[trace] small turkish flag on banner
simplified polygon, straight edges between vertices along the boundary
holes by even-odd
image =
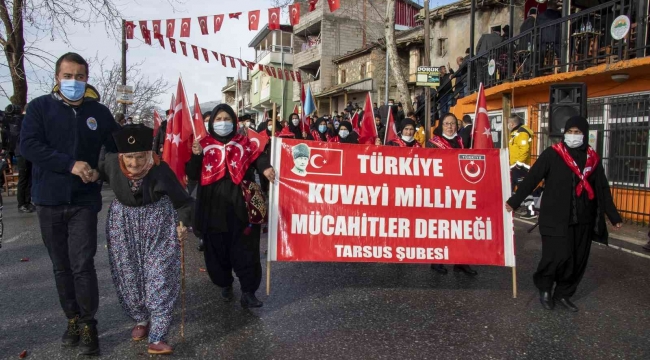
[[[341,176],[343,171],[343,150],[339,149],[318,148],[314,146],[309,146],[310,150],[310,157],[308,169],[309,174],[329,175],[336,176]]]
[[[269,138],[265,131],[261,133],[258,133],[251,129],[252,128],[247,128],[247,132],[250,142],[256,146],[255,151],[259,153],[263,152],[269,140]]]
[[[235,62],[233,57],[232,56],[228,56],[232,68],[236,68]]]
[[[247,65],[244,60],[243,60],[239,58],[236,59],[239,61],[239,62],[242,68],[243,67],[247,67]]]
[[[222,14],[220,15],[215,15],[213,21],[214,29],[214,33],[215,33],[221,30],[221,27],[224,19],[224,15]]]
[[[264,65],[260,64],[258,66],[258,70],[261,71],[265,71],[265,69]]]
[[[291,78],[292,81],[296,81],[295,73],[292,71],[286,70],[289,71]]]
[[[160,44],[163,49],[165,48],[164,39],[164,37],[160,34],[159,33],[156,37],[158,38]]]
[[[167,19],[166,22],[166,35],[169,39],[170,38],[174,37],[175,23],[175,19]]]
[[[191,19],[192,18],[183,18],[181,24],[181,30],[180,37],[190,37]]]
[[[277,71],[277,78],[281,80],[285,80],[283,78],[283,70],[278,68]]]
[[[241,12],[238,12],[234,13],[229,13],[229,18],[231,19],[236,18],[234,19],[239,19],[239,16],[243,13]]]
[[[333,12],[340,8],[340,0],[328,0],[329,7],[331,12]]]
[[[289,11],[290,23],[293,27],[294,26],[298,25],[300,21],[300,3],[295,3],[289,6]]]
[[[269,30],[275,30],[280,29],[280,8],[269,8],[268,11],[269,23],[268,28],[269,26]]]
[[[249,31],[254,31],[258,30],[260,13],[260,10],[256,10],[252,11],[249,11],[248,13]]]
[[[146,44],[151,45],[152,45],[151,34],[152,33],[148,30],[144,30],[143,35],[144,40]]]
[[[250,71],[253,71],[255,66],[255,63],[249,62],[251,61],[246,61],[247,66]]]
[[[318,2],[318,0],[309,0],[309,11],[311,12],[315,10],[316,8],[316,6]]]
[[[383,144],[387,144],[392,141],[395,140],[399,139],[399,137],[397,133],[397,129],[394,118],[393,113],[389,107],[385,136]]]
[[[476,106],[472,137],[472,144],[471,148],[476,149],[481,149],[492,148],[494,147],[490,123],[486,108],[485,90],[481,82],[479,89]]]
[[[183,55],[186,56],[187,56],[187,54],[186,43],[182,41],[179,41],[179,42],[181,46]]]
[[[272,76],[275,78],[279,77],[277,76],[275,67],[270,67],[270,71],[272,72]]]
[[[203,48],[201,48],[202,53],[206,62],[209,63],[209,55],[207,49]]]
[[[219,62],[219,54],[217,52],[213,51],[212,52],[212,53],[214,56],[217,62],[218,60]]]
[[[198,17],[200,28],[202,35],[208,35],[207,18],[207,16],[200,16],[202,17]]]
[[[152,21],[153,27],[153,34],[154,38],[161,36],[161,20],[154,20]]]
[[[176,49],[175,39],[171,38],[169,38],[170,47],[173,53],[176,53],[177,52]]]
[[[290,71],[286,69],[285,68],[284,73],[285,80],[289,81],[293,81],[290,76]]]
[[[198,47],[194,45],[191,45],[194,57],[196,60],[200,60],[199,59]]]
[[[135,25],[133,21],[127,21],[126,23],[125,21],[126,33],[126,38],[129,39],[133,39]]]
[[[227,67],[226,62],[226,56],[224,54],[220,54],[222,66],[225,67]]]
[[[300,71],[295,71],[296,82],[297,81],[302,83]]]
[[[273,73],[271,71],[271,67],[267,65],[264,66],[266,72],[269,77],[275,77]]]
[[[374,144],[376,139],[378,138],[377,129],[374,120],[373,109],[370,94],[367,94],[364,107],[364,111],[359,136],[359,144]]]
[[[199,103],[197,95],[195,93],[194,100],[194,110],[193,123],[194,139],[198,140],[202,139],[208,135],[207,132],[202,113]]]

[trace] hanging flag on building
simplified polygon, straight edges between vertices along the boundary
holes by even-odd
[[[258,30],[260,13],[260,10],[252,10],[254,11],[249,11],[248,14],[249,31],[254,31]]]
[[[292,26],[296,26],[299,24],[300,20],[300,5],[302,5],[298,2],[295,3],[289,6],[289,13],[290,23]]]
[[[269,22],[268,24],[269,30],[276,30],[280,29],[280,8],[269,8],[268,11]]]

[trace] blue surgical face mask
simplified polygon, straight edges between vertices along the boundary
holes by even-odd
[[[340,130],[339,132],[339,136],[344,139],[349,135],[349,131],[347,130]]]
[[[78,101],[84,96],[86,87],[86,83],[72,79],[64,79],[60,81],[60,87],[59,85],[60,92],[67,100],[74,101]]]
[[[216,134],[223,136],[229,135],[233,130],[233,123],[228,121],[217,121],[219,122],[214,122],[213,126]]]
[[[325,125],[320,125],[319,124],[318,129],[320,133],[325,133],[327,129],[327,126]]]

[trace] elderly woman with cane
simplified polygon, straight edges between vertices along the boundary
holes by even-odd
[[[181,244],[187,236],[186,224],[191,223],[193,200],[183,188],[173,171],[150,150],[153,137],[152,130],[142,125],[127,125],[113,134],[118,150],[117,154],[107,154],[105,160],[99,163],[99,171],[94,171],[94,181],[100,177],[109,183],[116,196],[109,209],[106,231],[110,266],[119,301],[128,316],[136,322],[131,335],[134,342],[149,337],[148,354],[172,354],[173,348],[165,342],[171,324],[174,305],[179,294],[181,282]]]

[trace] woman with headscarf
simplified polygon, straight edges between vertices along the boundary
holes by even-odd
[[[458,129],[458,121],[455,115],[447,112],[438,123],[438,125],[434,131],[434,136],[426,144],[426,148],[443,149],[463,149],[464,147],[461,137],[457,135]],[[479,274],[468,265],[460,265],[456,264],[453,268],[455,272],[463,272],[468,275],[473,276]],[[442,274],[447,274],[447,268],[442,264],[432,264],[430,268]]]
[[[333,131],[328,128],[328,120],[324,117],[317,120],[311,133],[314,140],[318,141],[329,142],[339,142],[339,138],[337,137]]]
[[[314,140],[307,128],[303,132],[300,116],[295,113],[290,114],[289,130],[295,135],[295,139],[304,140]]]
[[[548,310],[552,310],[556,303],[573,312],[580,311],[570,299],[574,295],[587,267],[592,241],[607,244],[608,233],[605,215],[609,219],[615,230],[621,229],[622,220],[613,201],[604,168],[597,152],[588,144],[589,124],[585,117],[575,116],[568,119],[564,127],[564,136],[563,141],[547,148],[539,156],[524,179],[518,186],[516,192],[505,204],[506,210],[510,212],[519,207],[526,197],[531,194],[543,179],[545,187],[538,223],[542,241],[542,249],[541,258],[533,278],[535,285],[539,291],[541,305]]]
[[[265,132],[268,137],[270,138],[272,134],[273,121],[269,118],[266,122],[262,122],[258,127],[257,132],[260,133]],[[281,131],[283,127],[279,121],[276,121],[276,126],[275,131],[276,137]]]
[[[173,171],[151,151],[152,133],[150,128],[140,124],[125,126],[113,134],[119,153],[107,153],[93,179],[101,178],[109,183],[116,196],[109,208],[106,227],[109,262],[119,301],[125,311],[136,323],[131,335],[133,340],[139,341],[148,337],[150,354],[170,354],[174,351],[165,341],[171,324],[174,307],[180,288],[180,242],[184,241],[187,233],[184,224],[191,224],[193,200],[183,188]]]
[[[416,125],[415,121],[409,118],[405,118],[400,124],[399,129],[399,138],[390,141],[385,144],[389,146],[408,147],[412,147],[421,148],[421,146],[414,138]]]
[[[207,271],[213,283],[221,288],[221,295],[225,301],[232,301],[234,297],[232,284],[234,280],[232,274],[233,270],[239,279],[242,293],[240,302],[243,308],[262,307],[262,302],[257,299],[255,294],[261,282],[262,270],[260,262],[260,224],[266,211],[263,207],[264,199],[259,188],[255,183],[254,170],[269,181],[275,180],[275,170],[270,166],[269,156],[263,152],[255,151],[255,145],[246,137],[236,134],[237,118],[231,107],[225,104],[219,104],[212,112],[208,130],[209,136],[193,143],[192,150],[193,155],[186,165],[186,172],[189,178],[200,180],[198,189],[194,230],[202,235],[205,246],[204,254]]]
[[[351,122],[347,121],[341,121],[338,128],[337,133],[341,143],[355,144],[359,144],[359,137],[357,133],[353,129]]]

